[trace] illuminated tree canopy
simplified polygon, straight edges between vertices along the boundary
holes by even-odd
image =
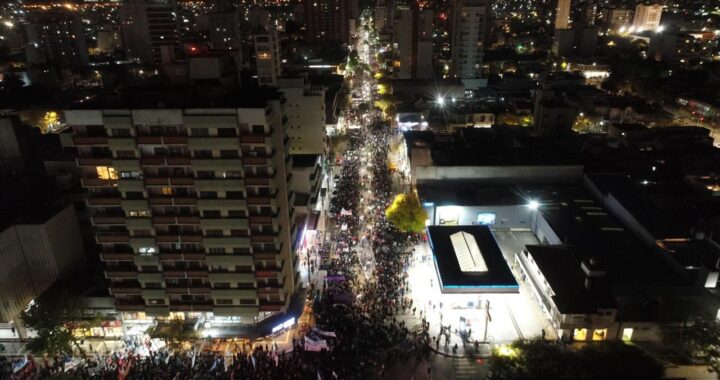
[[[425,227],[425,222],[428,217],[427,213],[422,207],[416,195],[412,194],[400,194],[395,197],[393,202],[387,209],[385,213],[389,221],[399,230],[407,232],[421,232]]]

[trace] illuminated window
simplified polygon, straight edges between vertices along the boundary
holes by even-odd
[[[592,340],[595,341],[602,341],[606,339],[607,333],[607,329],[595,329],[593,332]]]
[[[164,195],[172,195],[173,193],[173,189],[169,187],[164,187],[161,189],[161,193]]]
[[[583,328],[581,329],[574,329],[573,338],[573,340],[578,341],[585,341],[587,337],[587,329]]]
[[[632,328],[624,328],[623,331],[622,336],[622,340],[625,341],[631,341],[634,329]]]
[[[144,210],[132,210],[128,212],[128,213],[130,217],[146,217],[148,216],[148,212]]]
[[[114,180],[118,179],[118,175],[115,169],[111,167],[103,166],[97,166],[96,169],[98,176],[99,179],[106,180]]]
[[[156,248],[152,247],[140,247],[138,250],[139,254],[142,255],[152,255],[156,253]]]

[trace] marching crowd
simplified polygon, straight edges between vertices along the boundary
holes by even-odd
[[[47,379],[63,372],[67,378],[88,379],[126,379],[130,380],[161,379],[367,379],[380,377],[386,366],[413,360],[418,363],[430,354],[428,324],[424,319],[420,327],[411,328],[397,318],[399,312],[414,310],[409,294],[406,270],[411,259],[411,247],[417,237],[398,231],[386,220],[384,212],[394,196],[388,162],[388,143],[392,133],[388,125],[381,120],[379,112],[371,111],[365,128],[350,130],[347,148],[331,201],[330,216],[335,221],[329,248],[320,251],[325,254],[321,268],[328,272],[321,289],[314,290],[313,308],[317,328],[333,332],[333,337],[308,336],[293,340],[293,349],[287,352],[268,347],[256,347],[253,351],[237,353],[229,358],[216,353],[150,351],[148,356],[140,356],[132,348],[103,357],[89,357],[67,369],[64,359],[47,360],[42,364],[32,360],[19,372],[12,374],[12,362],[0,357],[0,378],[21,379]],[[357,252],[360,241],[369,242],[374,264],[369,275],[362,276]],[[327,342],[327,350],[306,350],[306,339],[322,339]]]

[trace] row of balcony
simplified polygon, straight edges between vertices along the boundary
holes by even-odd
[[[187,145],[192,149],[239,149],[241,144],[271,144],[270,138],[270,134],[260,133],[252,133],[231,137],[217,136],[137,136],[127,137],[105,136],[84,136],[76,135],[72,136],[72,143],[76,146],[101,145],[108,145],[112,149],[125,150],[128,148],[133,148],[138,145]]]
[[[132,229],[146,229],[151,228],[155,225],[199,225],[203,228],[209,229],[228,228],[237,228],[244,229],[251,225],[260,225],[273,224],[273,216],[251,216],[248,218],[202,218],[198,215],[174,216],[154,216],[150,218],[128,218],[122,215],[103,215],[99,214],[91,217],[92,225],[125,225]]]
[[[239,316],[250,319],[256,317],[259,312],[280,312],[285,305],[281,302],[261,302],[260,305],[239,305],[227,306],[213,305],[212,302],[199,303],[172,303],[166,306],[145,305],[144,303],[139,301],[121,302],[117,299],[115,307],[119,311],[142,311],[151,316],[166,316],[171,312],[212,312],[217,316]]]

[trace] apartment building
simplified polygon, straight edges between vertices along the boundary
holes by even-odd
[[[490,6],[490,2],[486,0],[455,0],[453,4],[452,27],[452,42],[451,44],[453,69],[456,77],[464,79],[480,78],[484,45],[489,30]]]
[[[279,41],[277,30],[273,27],[264,32],[254,35],[254,40],[256,60],[257,77],[259,86],[277,86],[277,79],[282,71],[281,64]]]
[[[286,311],[298,285],[297,260],[294,250],[298,227],[294,221],[294,193],[290,190],[292,159],[289,154],[288,121],[285,115],[285,98],[277,92],[243,101],[238,97],[228,97],[208,108],[190,105],[174,108],[121,107],[67,110],[64,116],[73,133],[63,136],[65,144],[77,149],[77,162],[83,173],[82,181],[106,272],[117,308],[126,320],[142,319],[147,316],[197,318],[215,322],[255,323],[267,317]]]

